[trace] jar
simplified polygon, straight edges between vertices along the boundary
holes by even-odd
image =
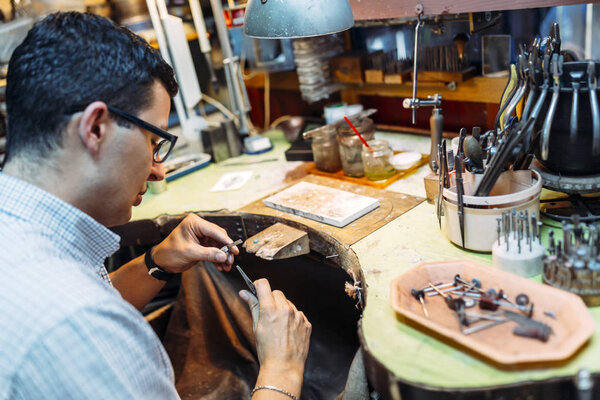
[[[363,145],[362,152],[362,157],[364,168],[364,173],[367,178],[374,181],[384,180],[394,175],[396,171],[390,161],[390,158],[393,154],[386,140],[372,140],[367,142],[370,148]]]
[[[336,129],[333,127],[328,127],[313,133],[311,147],[312,147],[313,157],[315,163],[318,169],[327,172],[338,172],[341,168],[341,164],[339,150],[336,138]]]
[[[342,166],[345,175],[355,177],[360,177],[364,176],[363,163],[361,154],[363,145],[360,139],[349,125],[345,124],[337,129],[337,140],[339,144],[339,148]],[[371,118],[364,118],[358,123],[354,125],[366,142],[374,138],[375,131],[375,126]]]

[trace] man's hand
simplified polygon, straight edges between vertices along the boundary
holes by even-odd
[[[229,256],[218,248],[233,242],[224,229],[199,217],[195,214],[189,214],[183,220],[161,243],[154,248],[152,255],[156,264],[164,268],[167,272],[176,273],[183,272],[199,262],[206,261],[213,262],[219,270],[230,271],[233,261],[233,256],[239,254],[237,246],[232,246]]]
[[[293,303],[286,299],[285,295],[279,290],[271,291],[269,282],[265,279],[260,279],[254,282],[257,290],[258,299],[249,292],[245,290],[240,291],[239,296],[247,302],[251,310],[259,360],[261,367],[259,378],[265,384],[277,385],[291,392],[299,391],[298,383],[301,385],[305,362],[308,354],[309,342],[312,326],[303,313],[297,310]],[[281,379],[285,377],[286,381],[280,382],[272,381]]]

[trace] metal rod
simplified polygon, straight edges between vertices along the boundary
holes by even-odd
[[[416,109],[415,104],[417,100],[417,81],[418,67],[417,69],[418,63],[418,51],[419,33],[421,25],[421,14],[417,14],[417,23],[415,29],[414,49],[413,56],[413,74],[412,109],[412,124],[416,124]]]

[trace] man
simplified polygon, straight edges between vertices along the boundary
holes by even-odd
[[[131,207],[140,204],[148,181],[164,179],[163,163],[175,138],[157,126],[166,127],[171,97],[178,91],[172,70],[143,39],[99,16],[76,13],[56,13],[36,24],[10,59],[6,94],[8,115],[7,154],[4,169],[0,176],[0,284],[0,399],[176,399],[172,367],[159,340],[138,311],[158,292],[170,274],[183,272],[202,261],[214,262],[220,270],[229,271],[234,259],[217,249],[200,245],[202,237],[224,244],[233,242],[223,229],[190,214],[161,244],[108,276],[102,262],[118,248],[119,238],[105,227],[126,223],[131,218]],[[256,281],[258,300],[245,290],[239,293],[252,310],[260,370],[253,399],[278,399],[299,397],[311,326],[303,314],[278,291],[272,291],[266,279]]]

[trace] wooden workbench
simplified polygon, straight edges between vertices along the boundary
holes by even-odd
[[[413,264],[428,261],[458,259],[469,259],[491,265],[491,256],[464,251],[450,243],[439,229],[433,205],[424,202],[351,246],[358,258],[368,290],[359,332],[363,346],[367,352],[369,378],[376,388],[386,395],[386,400],[404,398],[418,398],[419,389],[440,393],[430,398],[443,398],[455,390],[466,391],[463,398],[483,398],[473,393],[507,385],[521,387],[552,379],[567,378],[569,386],[572,377],[584,367],[594,374],[600,374],[600,333],[596,332],[587,345],[570,360],[555,365],[513,369],[496,366],[403,322],[390,307],[390,281]],[[275,144],[273,151],[257,156],[244,155],[204,169],[170,183],[167,191],[159,195],[148,195],[140,206],[134,209],[133,219],[153,218],[162,213],[176,214],[191,211],[228,209],[234,211],[249,203],[281,189],[290,183],[301,163],[285,163],[284,151],[288,146],[280,131],[271,131],[268,135]],[[223,173],[238,170],[253,170],[255,176],[240,191],[211,193],[207,192]],[[423,177],[430,171],[424,166],[414,174],[389,186],[388,190],[424,197]],[[396,150],[410,150],[427,153],[429,149],[429,138],[394,134],[377,134],[390,140]],[[226,166],[232,162],[241,163],[274,159],[278,160],[245,166]],[[600,321],[600,306],[589,309],[595,321]],[[384,378],[380,375],[381,368],[388,373]],[[377,364],[379,372],[375,371],[373,363]]]

